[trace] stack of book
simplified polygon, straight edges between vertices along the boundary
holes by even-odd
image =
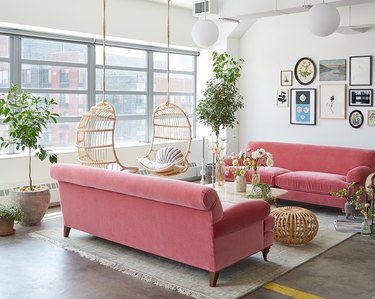
[[[363,220],[364,222],[364,217],[356,216],[354,219],[350,218],[346,218],[346,216],[341,215],[337,217],[337,218],[334,222],[334,224],[336,231],[345,232],[361,232],[362,224]]]

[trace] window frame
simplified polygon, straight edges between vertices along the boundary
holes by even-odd
[[[0,35],[6,35],[9,39],[9,58],[0,57],[0,62],[8,62],[10,66],[9,71],[9,83],[17,83],[22,91],[22,64],[41,65],[48,65],[74,67],[87,69],[87,86],[85,89],[43,88],[24,88],[32,93],[83,94],[87,94],[87,105],[88,109],[96,104],[96,96],[102,94],[102,91],[96,89],[96,73],[102,66],[96,64],[96,46],[102,46],[102,40],[91,38],[83,38],[76,36],[7,28],[0,28]],[[167,70],[154,68],[153,61],[153,54],[157,52],[168,52],[168,48],[137,44],[133,44],[124,42],[108,40],[105,44],[110,47],[117,47],[136,50],[142,50],[146,52],[146,68],[117,66],[111,65],[106,67],[106,69],[126,70],[137,70],[146,72],[146,91],[106,91],[106,94],[137,95],[146,95],[146,114],[135,115],[127,114],[117,114],[118,121],[125,120],[134,120],[141,119],[146,121],[145,139],[144,142],[149,144],[152,134],[152,116],[154,108],[154,97],[160,95],[165,95],[167,92],[157,92],[153,90],[153,83],[154,73],[166,73]],[[34,59],[22,58],[22,38],[47,40],[61,42],[75,43],[87,46],[87,63],[75,62],[50,61]],[[195,112],[197,91],[197,56],[199,56],[199,52],[179,49],[169,49],[169,53],[193,56],[193,71],[171,71],[171,73],[177,73],[193,75],[193,93],[188,93],[170,92],[170,96],[177,95],[185,95],[193,97],[193,113],[189,113],[188,116],[192,121],[192,127],[193,137],[196,137],[196,116]],[[81,116],[63,116],[59,118],[58,123],[80,122]],[[54,148],[55,150],[72,148],[74,144],[62,147]],[[11,146],[6,154],[15,154],[15,148]],[[0,88],[0,93],[6,93],[9,88]],[[120,144],[125,147],[128,144]],[[0,125],[3,125],[1,118]]]

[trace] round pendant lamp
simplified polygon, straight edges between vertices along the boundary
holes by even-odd
[[[219,35],[219,31],[217,26],[214,22],[210,20],[204,19],[205,20],[200,20],[195,23],[192,29],[192,38],[195,44],[196,44],[201,47],[206,48],[212,46],[217,40]]]
[[[314,34],[318,36],[323,37],[330,35],[336,31],[339,25],[340,21],[340,15],[336,7],[326,3],[322,3],[313,6],[309,11],[308,16],[308,26],[310,31]]]

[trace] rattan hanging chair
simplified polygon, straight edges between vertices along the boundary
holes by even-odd
[[[188,160],[187,158],[190,152],[191,142],[191,125],[187,116],[183,110],[175,104],[169,103],[164,103],[155,108],[153,115],[153,137],[150,149],[145,157],[138,160],[142,167],[153,174],[167,176],[174,175],[185,172],[189,166]],[[166,143],[172,143],[168,146]]]
[[[187,158],[190,152],[192,136],[190,122],[185,112],[178,106],[169,101],[170,72],[169,61],[170,37],[170,0],[168,0],[168,33],[167,70],[167,101],[155,108],[152,119],[153,125],[153,136],[151,146],[146,156],[138,159],[141,166],[148,171],[156,175],[169,176],[179,174],[187,171],[189,164]],[[171,145],[165,145],[170,141]]]
[[[133,172],[137,172],[139,167],[127,167],[121,164],[117,156],[114,144],[116,117],[115,110],[111,104],[107,102],[101,102],[91,108],[88,112],[84,113],[77,128],[77,136],[76,145],[78,152],[78,161],[83,165],[114,170]]]
[[[114,142],[115,137],[116,114],[112,105],[105,100],[105,62],[106,58],[105,53],[105,41],[106,31],[105,22],[106,0],[103,0],[103,101],[90,108],[88,112],[84,113],[77,128],[76,145],[78,152],[78,161],[83,165],[114,170],[130,172],[134,173],[138,171],[138,167],[128,167],[121,164],[116,153]]]

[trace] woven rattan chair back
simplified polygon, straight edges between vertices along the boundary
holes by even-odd
[[[121,164],[117,156],[114,144],[116,117],[115,111],[112,105],[107,102],[101,102],[91,108],[88,112],[84,113],[77,128],[77,133],[76,144],[78,152],[78,161],[83,165],[114,170],[134,172],[138,171],[138,167],[127,167]]]
[[[177,168],[172,166],[165,169],[159,169],[157,170],[145,167],[149,171],[158,175],[167,176],[185,172],[188,168],[189,164],[187,158],[190,152],[192,136],[190,121],[184,111],[178,106],[172,103],[165,103],[158,106],[154,111],[152,121],[153,119],[153,137],[150,149],[145,158],[151,161],[155,161],[157,151],[161,148],[166,146],[166,143],[170,142],[173,147],[180,149],[183,155],[183,162],[179,165],[183,166]]]

